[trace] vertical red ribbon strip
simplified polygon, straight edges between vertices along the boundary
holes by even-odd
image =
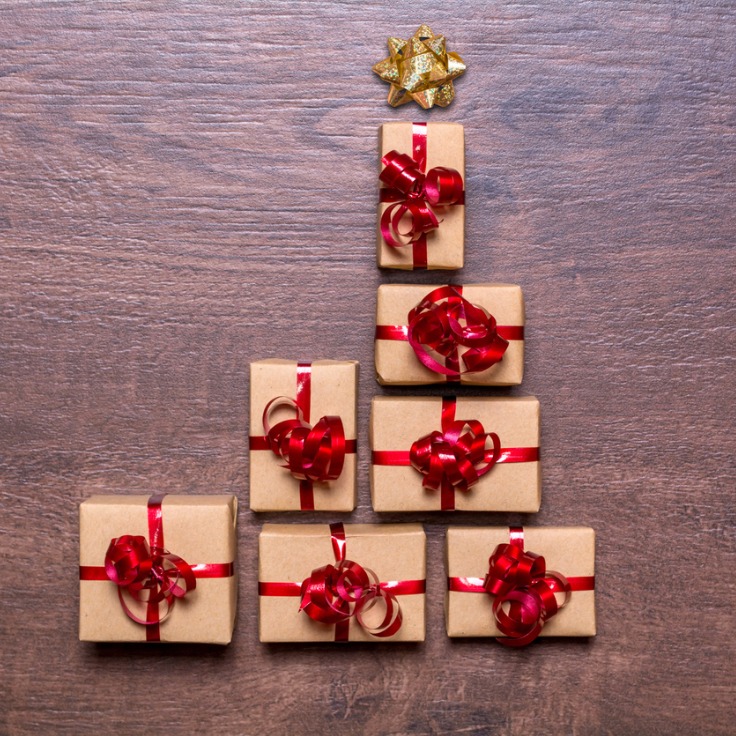
[[[420,169],[421,173],[426,173],[427,147],[427,123],[412,123],[412,147],[413,157]],[[422,233],[418,239],[412,245],[413,269],[417,270],[422,269],[426,269],[428,264],[427,247],[427,233]]]

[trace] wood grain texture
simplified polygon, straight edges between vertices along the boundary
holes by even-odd
[[[735,733],[734,564],[734,353],[736,10],[730,0],[691,2],[483,2],[417,4],[405,0],[352,2],[0,2],[0,568],[1,734],[169,733],[614,734]],[[377,126],[385,120],[454,120],[467,125],[467,254],[457,280],[520,282],[529,312],[524,386],[507,394],[536,394],[543,405],[543,505],[539,515],[401,516],[426,523],[429,540],[429,633],[424,646],[261,646],[256,639],[256,535],[265,518],[247,512],[247,368],[249,360],[273,356],[356,358],[361,361],[360,506],[350,521],[377,521],[369,505],[367,423],[371,395],[410,391],[378,389],[372,370],[373,309],[379,282],[437,282],[437,275],[381,273],[374,266]],[[77,642],[77,505],[92,493],[152,492],[233,492],[240,497],[240,608],[235,640],[229,648],[90,646]],[[594,641],[545,642],[516,653],[487,641],[451,642],[442,622],[444,527],[449,523],[589,524],[598,530],[599,635]],[[446,34],[469,67],[448,110],[391,109],[370,65],[383,57],[387,35],[410,35],[422,20]]]

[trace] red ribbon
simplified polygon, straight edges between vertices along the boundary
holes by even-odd
[[[373,571],[346,558],[346,538],[343,523],[330,524],[331,541],[336,562],[316,569],[301,583],[259,582],[259,596],[300,596],[300,609],[315,621],[335,626],[335,641],[348,641],[350,619],[354,618],[367,633],[378,638],[387,638],[396,634],[402,625],[402,614],[396,596],[425,593],[425,580],[393,581],[381,582]],[[384,605],[384,612],[381,621],[375,625],[368,624],[364,616],[377,605]]]
[[[492,610],[496,625],[504,636],[496,638],[498,642],[508,647],[521,647],[530,643],[539,636],[545,623],[567,605],[573,591],[594,590],[595,576],[568,578],[558,572],[546,569],[545,557],[524,550],[523,528],[513,526],[510,530],[510,543],[498,544],[489,560],[489,571],[484,578],[448,578],[449,591],[462,592],[485,592],[493,597]]]
[[[427,233],[439,227],[440,222],[432,208],[464,204],[464,188],[462,176],[457,170],[443,167],[435,167],[426,172],[427,138],[426,123],[413,123],[412,156],[392,150],[382,158],[383,168],[378,178],[387,186],[380,190],[380,202],[392,203],[381,215],[380,226],[384,241],[391,247],[402,247],[411,245],[413,249],[413,269],[427,269]],[[401,224],[405,217],[409,218],[409,226],[402,230]]]
[[[336,480],[342,471],[346,454],[356,452],[356,440],[346,440],[342,420],[336,416],[322,416],[314,426],[309,424],[311,405],[311,363],[297,363],[296,400],[282,396],[274,398],[265,407],[262,420],[266,437],[250,437],[250,450],[269,450],[286,462],[282,467],[288,469],[293,477],[300,481],[300,510],[314,510],[314,494],[313,483]],[[275,410],[284,405],[294,408],[297,417],[270,426],[270,417]]]
[[[408,326],[395,326],[377,325],[375,339],[408,341],[421,363],[431,371],[446,376],[448,381],[459,381],[463,375],[485,371],[502,360],[510,340],[524,340],[524,326],[498,326],[494,317],[482,307],[472,304],[462,296],[462,285],[448,285],[436,289],[428,294],[408,313]]]
[[[467,491],[473,486],[498,463],[534,462],[539,460],[539,447],[502,448],[498,434],[486,433],[481,421],[456,419],[456,397],[442,397],[441,431],[434,431],[415,441],[409,451],[372,451],[372,461],[373,465],[392,466],[411,466],[424,475],[422,487],[440,492],[441,510],[455,510],[455,491]]]
[[[147,503],[149,538],[136,535],[125,535],[112,539],[106,553],[104,567],[94,566],[80,566],[80,580],[111,581],[117,585],[121,606],[128,617],[137,623],[146,626],[146,641],[160,641],[160,625],[170,614],[176,601],[195,589],[197,578],[220,578],[231,577],[234,573],[233,563],[190,565],[180,557],[167,551],[164,546],[162,504],[165,494],[152,494]]]

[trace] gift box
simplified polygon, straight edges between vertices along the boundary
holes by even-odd
[[[354,510],[356,501],[356,431],[358,362],[352,361],[320,360],[308,363],[274,359],[251,362],[250,375],[250,508],[256,512],[298,510],[347,511]]]
[[[80,504],[80,604],[79,637],[83,641],[106,642],[178,642],[227,644],[231,641],[237,602],[237,580],[235,575],[237,499],[230,495],[194,496],[158,495],[94,496]]]
[[[416,385],[455,382],[472,385],[516,385],[522,382],[524,355],[524,306],[521,288],[515,285],[489,284],[433,286],[384,284],[378,288],[375,342],[375,365],[379,383],[386,385]]]
[[[450,637],[499,637],[501,643],[513,646],[528,645],[536,636],[589,637],[596,635],[595,601],[594,596],[595,534],[593,529],[584,527],[500,527],[470,528],[450,527],[447,532],[446,545],[448,588],[445,611],[447,632]]]
[[[373,398],[370,425],[370,439],[372,452],[371,489],[373,508],[378,512],[431,511],[444,510],[537,512],[541,501],[541,470],[539,458],[540,424],[539,401],[533,397],[381,397]]]
[[[463,267],[464,249],[464,128],[458,123],[426,123],[392,122],[381,125],[380,146],[379,204],[377,242],[377,262],[379,267],[401,269],[457,269]]]
[[[259,632],[261,642],[309,642],[356,641],[395,642],[423,641],[425,636],[425,536],[422,526],[417,524],[356,525],[297,525],[265,524],[259,537]]]

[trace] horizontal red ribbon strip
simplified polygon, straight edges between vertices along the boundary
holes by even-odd
[[[456,592],[487,593],[484,584],[484,578],[466,577],[448,577],[448,590]],[[570,583],[571,591],[589,591],[595,589],[595,576],[569,577],[566,576],[566,580]]]
[[[402,341],[408,341],[408,335],[409,329],[408,325],[397,325],[393,326],[387,325],[377,325],[375,331],[375,339],[379,340]],[[519,341],[524,340],[524,326],[496,326],[496,332],[502,338],[509,341]]]
[[[191,565],[196,579],[216,579],[232,577],[234,574],[234,563],[215,563],[213,564],[203,564]],[[79,565],[79,579],[86,581],[109,581],[104,566],[83,566]]]
[[[271,449],[268,436],[249,436],[249,449],[253,451],[258,451],[269,450]],[[345,439],[345,452],[348,454],[355,454],[357,450],[357,439]]]
[[[522,447],[520,448],[509,448],[501,449],[500,457],[494,462],[498,463],[514,463],[535,462],[539,460],[539,447]],[[410,455],[410,451],[372,451],[372,464],[380,466],[411,466]]]
[[[301,583],[291,582],[259,582],[259,595],[273,597],[299,597],[301,594]],[[405,581],[392,581],[380,582],[379,586],[381,590],[388,591],[395,595],[403,595],[422,594],[426,592],[426,580],[407,580]]]

